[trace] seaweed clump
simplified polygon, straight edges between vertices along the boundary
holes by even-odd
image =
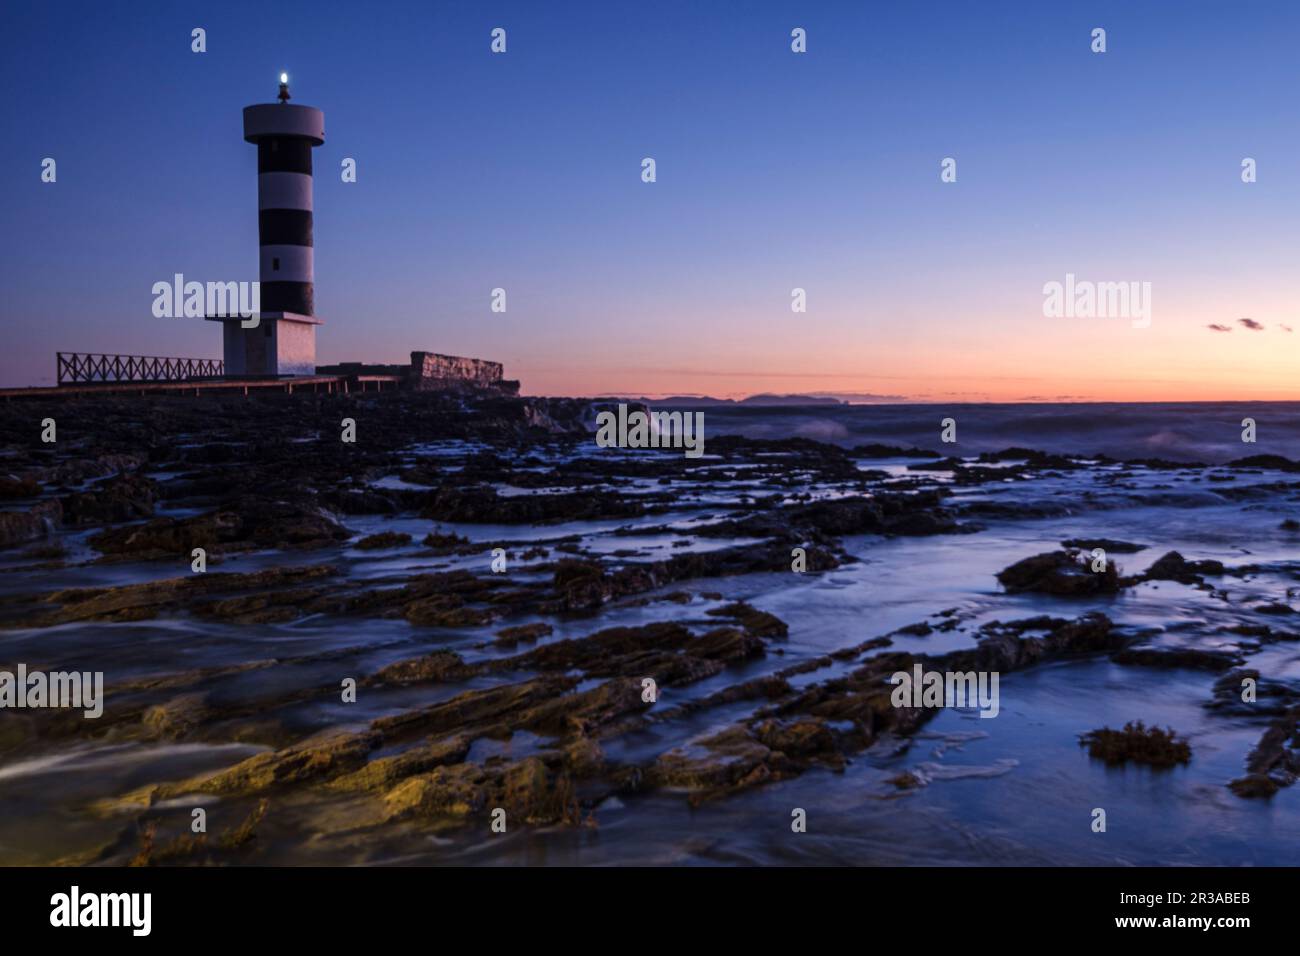
[[[1190,744],[1184,739],[1180,739],[1171,728],[1147,727],[1140,721],[1129,721],[1121,731],[1104,727],[1080,736],[1080,746],[1087,746],[1091,757],[1103,760],[1110,766],[1131,762],[1162,768],[1188,763],[1191,756]]]

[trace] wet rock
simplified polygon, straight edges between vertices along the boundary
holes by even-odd
[[[628,673],[628,669],[642,668],[641,662],[652,660],[656,653],[681,651],[694,643],[692,632],[683,625],[672,622],[657,622],[643,627],[621,627],[605,628],[585,637],[558,640],[516,656],[492,662],[491,668],[525,671],[551,671],[568,672],[579,670],[593,676],[610,676]]]
[[[649,780],[655,785],[688,788],[692,804],[802,774],[815,765],[838,771],[843,769],[845,761],[837,746],[834,733],[822,721],[814,718],[800,718],[790,721],[768,719],[760,721],[751,727],[735,726],[660,756],[648,772]]]
[[[26,511],[0,511],[0,550],[17,547],[49,536],[62,511],[57,502],[44,502]]]
[[[1058,471],[1076,469],[1082,467],[1081,463],[1074,458],[1069,456],[1049,453],[1037,450],[1020,447],[1010,447],[997,452],[980,454],[978,460],[982,462],[1010,462],[1023,461],[1032,469],[1042,470],[1049,469]],[[1007,469],[1000,469],[1005,475]]]
[[[910,771],[904,771],[904,772],[889,778],[885,781],[900,790],[912,790],[922,787],[924,784],[921,778],[916,774]]]
[[[607,766],[605,754],[597,742],[585,736],[579,736],[564,746],[563,754],[565,766],[578,778],[594,777],[604,772]]]
[[[88,491],[75,493],[61,499],[63,520],[65,524],[76,527],[140,520],[153,516],[157,494],[157,482],[136,474],[117,475]]]
[[[875,443],[856,446],[849,450],[848,454],[853,457],[864,458],[937,458],[942,457],[939,452],[916,448],[910,448]]]
[[[1217,671],[1229,670],[1243,662],[1240,655],[1228,649],[1207,649],[1183,646],[1157,647],[1129,647],[1116,653],[1112,658],[1116,663],[1167,668],[1184,668]]]
[[[245,625],[284,623],[303,617],[303,605],[327,593],[324,588],[312,587],[292,587],[284,590],[269,591],[214,601],[192,603],[191,608],[195,616]]]
[[[786,678],[796,673],[804,673],[817,667],[794,668],[727,687],[705,697],[687,701],[670,708],[657,707],[651,716],[657,721],[668,721],[682,715],[690,714],[743,701],[773,701],[788,696],[792,689]],[[829,666],[831,660],[823,658],[821,666]]]
[[[606,492],[591,492],[501,496],[494,488],[443,486],[433,493],[419,514],[422,518],[449,522],[503,524],[542,524],[552,522],[640,516],[646,512],[645,504]]]
[[[729,520],[693,528],[694,534],[711,537],[761,537],[790,541],[821,540],[859,534],[927,535],[959,531],[960,526],[951,513],[941,505],[943,493],[931,490],[907,495],[885,492],[870,496],[854,496],[781,507],[738,520]],[[787,548],[784,565],[788,569],[790,560]]]
[[[203,693],[189,693],[174,698],[164,703],[147,708],[143,716],[143,723],[153,736],[166,739],[177,739],[187,736],[204,722],[211,712],[207,704],[207,695]]]
[[[1287,616],[1296,613],[1294,608],[1287,604],[1276,602],[1257,605],[1252,609],[1257,613],[1278,616]]]
[[[842,768],[845,762],[843,756],[838,752],[834,734],[824,722],[814,719],[802,719],[786,722],[768,719],[760,722],[753,727],[754,736],[772,750],[780,752],[791,758],[808,759],[816,758],[837,769]]]
[[[141,525],[106,530],[90,537],[89,544],[104,554],[141,557],[188,556],[193,548],[201,547],[208,551],[247,550],[258,548],[306,549],[325,547],[347,539],[349,533],[320,510],[308,505],[267,499],[247,499],[239,502],[236,510],[217,511],[189,518],[160,518]]]
[[[164,784],[148,790],[149,801],[194,793],[243,794],[258,793],[278,787],[323,780],[357,768],[379,741],[373,734],[360,734],[331,730],[279,751],[259,754],[217,773],[195,777],[179,783]]]
[[[1107,561],[1105,571],[1093,572],[1087,560],[1074,551],[1045,552],[1017,562],[997,574],[998,581],[1011,593],[1030,591],[1061,596],[1085,596],[1118,592],[1122,586],[1115,563]]]
[[[412,602],[406,606],[404,615],[407,621],[414,625],[423,626],[453,628],[471,628],[488,624],[496,619],[499,613],[491,609],[467,607],[454,595],[445,595]]]
[[[439,767],[428,773],[410,777],[385,794],[386,818],[390,820],[407,818],[412,816],[447,815],[464,817],[481,811],[488,803],[487,774],[476,764],[458,764],[453,766]]]
[[[0,754],[17,748],[27,743],[34,737],[36,730],[36,722],[32,716],[16,711],[5,714],[5,719],[0,722]]]
[[[567,774],[551,772],[539,757],[530,757],[513,763],[445,766],[407,780],[384,795],[387,819],[440,816],[467,817],[499,808],[506,811],[506,821],[534,825],[576,821],[578,809]]]
[[[406,739],[411,737],[456,733],[479,734],[492,725],[524,727],[528,714],[535,714],[538,707],[552,707],[579,682],[576,678],[565,676],[547,676],[490,688],[467,690],[450,699],[416,710],[380,718],[372,722],[371,729],[386,741]]]
[[[410,534],[402,532],[389,532],[379,533],[365,537],[356,542],[354,547],[360,550],[375,550],[401,547],[410,543],[412,539]]]
[[[10,500],[37,497],[41,494],[42,488],[41,484],[29,477],[19,477],[11,475],[0,475],[0,500]]]
[[[521,817],[524,823],[535,825],[553,823],[576,815],[572,793],[566,777],[560,776],[558,783],[539,757],[529,757],[511,766],[501,775],[502,803],[508,814]]]
[[[242,524],[236,514],[224,512],[183,519],[161,518],[144,524],[100,532],[89,539],[90,545],[106,555],[130,555],[134,557],[167,556],[179,558],[189,555],[193,548],[200,547],[211,552],[220,551],[223,545],[235,544],[241,540]]]
[[[117,587],[61,590],[42,596],[39,605],[6,622],[5,626],[51,626],[72,621],[89,620],[125,621],[151,618],[164,611],[192,608],[199,614],[219,606],[205,600],[208,596],[225,591],[267,591],[273,595],[284,588],[290,591],[272,599],[292,608],[315,590],[298,590],[304,584],[334,576],[338,572],[332,565],[276,568],[252,573],[225,573],[211,572]],[[248,607],[240,603],[237,607],[241,613]]]
[[[43,561],[50,561],[59,564],[58,560],[67,556],[68,551],[61,542],[55,541],[50,543],[38,544],[26,549],[22,553],[24,557],[34,560]]]
[[[399,506],[391,497],[369,488],[347,488],[328,491],[321,496],[321,503],[343,515],[390,515],[398,512]]]
[[[443,534],[436,532],[429,532],[421,542],[424,546],[444,554],[450,553],[469,544],[469,539],[455,534]]]
[[[1300,774],[1300,709],[1290,709],[1271,723],[1256,746],[1247,757],[1246,766],[1247,774],[1229,783],[1229,788],[1239,796],[1247,798],[1271,797],[1278,789],[1291,786]]]
[[[1281,682],[1264,679],[1258,670],[1251,668],[1239,668],[1225,674],[1214,683],[1213,698],[1206,706],[1210,709],[1242,717],[1279,716],[1300,705],[1300,691]],[[1244,699],[1247,679],[1254,682],[1253,699],[1248,701]]]
[[[643,690],[640,677],[610,679],[591,689],[537,702],[519,713],[520,725],[538,733],[560,735],[600,736],[620,730],[619,723],[629,718],[627,725],[632,726],[640,723],[642,713],[652,705],[642,699]]]
[[[856,730],[840,735],[837,742],[842,752],[864,749],[884,733],[907,734],[916,731],[938,711],[932,708],[894,707],[891,696],[890,676],[899,671],[909,672],[917,662],[927,669],[948,672],[984,671],[1004,673],[1050,660],[1075,655],[1108,652],[1120,649],[1130,640],[1103,615],[1092,612],[1074,621],[1040,618],[1030,620],[1034,630],[1047,629],[1047,634],[1027,636],[1030,627],[992,622],[983,631],[976,647],[936,656],[886,652],[869,658],[850,675],[811,685],[765,712],[759,711],[757,717],[776,716],[787,718],[804,713],[831,722],[850,722]]]
[[[498,643],[505,645],[513,645],[521,641],[532,642],[544,637],[550,636],[553,632],[553,626],[542,622],[508,627],[498,631],[496,636]]]
[[[1227,633],[1254,639],[1262,643],[1274,643],[1284,641],[1300,640],[1300,634],[1275,629],[1269,625],[1259,624],[1238,624],[1225,628]]]
[[[1175,470],[1196,471],[1204,470],[1207,466],[1204,462],[1186,462],[1155,458],[1142,458],[1138,459],[1127,459],[1122,463],[1131,467],[1142,467],[1153,470],[1177,471]],[[1105,456],[1097,456],[1098,460],[1105,461]]]
[[[723,607],[711,609],[706,612],[708,615],[725,617],[736,621],[751,635],[764,638],[784,638],[788,636],[788,625],[774,615],[757,609],[744,602],[734,602]]]
[[[686,649],[689,655],[710,660],[731,663],[761,656],[766,652],[764,642],[752,632],[747,629],[725,627],[710,631],[687,644]]]
[[[1226,573],[1224,565],[1216,560],[1188,561],[1177,551],[1170,551],[1157,560],[1142,576],[1145,580],[1169,580],[1185,584],[1204,584],[1202,575],[1220,576]]]
[[[459,654],[449,650],[441,650],[418,658],[400,661],[386,666],[367,679],[367,684],[403,684],[417,682],[446,682],[463,680],[477,672],[477,668],[467,667]]]
[[[660,756],[647,772],[647,782],[654,786],[680,787],[689,789],[691,802],[695,803],[778,779],[790,768],[783,755],[774,752],[755,738],[747,727],[734,726],[685,748],[678,748]]]
[[[139,845],[135,854],[126,865],[133,867],[190,865],[222,865],[238,861],[242,851],[255,841],[258,827],[267,813],[270,802],[264,799],[258,802],[238,826],[227,828],[210,840],[207,834],[182,833],[163,843],[156,840],[157,821],[150,820],[141,827]],[[83,865],[104,860],[83,860],[76,863]]]
[[[51,467],[35,469],[30,477],[51,485],[78,485],[88,480],[107,477],[123,472],[135,471],[146,462],[146,457],[139,453],[118,453],[104,454],[92,457],[77,457],[61,461]]]
[[[390,789],[406,778],[430,772],[439,767],[461,763],[468,754],[473,739],[466,735],[456,735],[413,747],[399,754],[372,760],[357,770],[330,781],[327,785],[330,789],[348,791],[368,791]]]
[[[612,584],[605,574],[603,566],[597,562],[577,559],[561,559],[556,565],[553,580],[553,586],[566,609],[579,609],[599,607],[613,596]]]
[[[1248,774],[1229,782],[1228,787],[1238,796],[1249,799],[1258,798],[1269,798],[1281,788],[1280,784],[1265,774]]]
[[[1228,468],[1270,469],[1291,472],[1300,472],[1300,462],[1296,462],[1279,455],[1267,454],[1261,454],[1233,460],[1228,463]]]

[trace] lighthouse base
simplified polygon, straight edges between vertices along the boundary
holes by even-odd
[[[227,377],[260,377],[311,376],[316,374],[315,329],[322,321],[314,317],[287,312],[262,312],[257,327],[243,328],[244,319],[221,317],[207,317],[213,321],[221,321],[223,325],[224,372]]]

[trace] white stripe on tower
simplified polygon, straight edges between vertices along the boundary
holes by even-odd
[[[259,209],[279,209],[312,210],[312,176],[306,173],[286,172],[266,172],[259,175]]]

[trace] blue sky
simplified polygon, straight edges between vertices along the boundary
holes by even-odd
[[[295,101],[325,110],[327,143],[316,151],[316,286],[319,360],[402,361],[413,348],[500,359],[530,393],[744,394],[768,390],[883,394],[925,399],[1300,397],[1292,321],[1300,285],[1296,261],[1300,5],[1280,2],[696,3],[7,3],[0,28],[2,190],[3,384],[50,383],[56,349],[217,357],[220,334],[210,322],[153,317],[151,286],[179,272],[197,281],[257,278],[256,155],[241,137],[241,107],[274,99],[277,73],[288,70]],[[1041,286],[1070,272],[1099,280],[1150,280],[1154,289],[1153,325],[1043,318]],[[939,183],[939,160],[957,158],[958,182]],[[507,29],[508,53],[489,52],[491,28]],[[791,28],[807,29],[808,54],[790,52]],[[790,313],[791,288],[807,289],[808,313]],[[1239,162],[1255,157],[1260,181],[1243,185]],[[57,159],[58,183],[40,183],[40,161]],[[489,312],[492,288],[507,289],[508,312]],[[1107,53],[1090,52],[1091,29],[1107,29]],[[342,158],[357,159],[358,182],[340,182]],[[641,183],[640,161],[655,157],[659,181]],[[206,29],[208,52],[190,52],[192,28]],[[1232,325],[1249,315],[1265,332]]]

